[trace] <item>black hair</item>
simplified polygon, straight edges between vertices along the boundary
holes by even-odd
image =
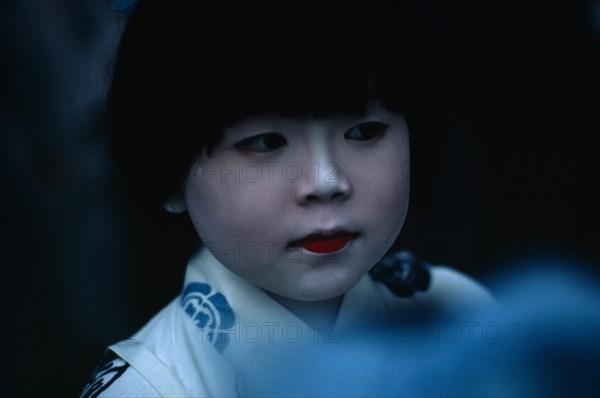
[[[121,42],[108,102],[108,117],[112,151],[129,197],[140,215],[137,221],[151,223],[156,243],[142,242],[180,256],[178,261],[184,261],[200,242],[187,216],[168,215],[162,208],[165,201],[179,190],[194,158],[203,146],[209,147],[217,143],[224,128],[248,117],[266,113],[282,114],[294,118],[309,116],[322,117],[336,113],[364,115],[367,100],[377,97],[387,109],[405,114],[411,134],[411,152],[413,167],[427,164],[428,160],[418,156],[431,151],[414,150],[423,143],[430,142],[432,114],[436,96],[436,80],[428,32],[415,4],[410,1],[211,1],[180,1],[172,2],[141,0],[131,17]],[[180,247],[169,246],[166,241],[174,236]]]

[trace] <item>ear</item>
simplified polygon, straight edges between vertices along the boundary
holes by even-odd
[[[170,213],[177,214],[185,212],[187,208],[185,201],[180,193],[176,193],[169,198],[163,205],[163,208]]]

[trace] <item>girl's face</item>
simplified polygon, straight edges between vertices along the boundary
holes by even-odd
[[[384,255],[394,242],[404,222],[409,200],[409,142],[406,122],[401,115],[389,112],[375,102],[364,118],[338,114],[324,119],[309,119],[299,120],[269,115],[249,119],[225,129],[221,142],[209,151],[203,151],[193,164],[184,186],[183,200],[194,225],[205,245],[219,261],[238,276],[267,291],[292,299],[306,301],[322,300],[343,295]]]

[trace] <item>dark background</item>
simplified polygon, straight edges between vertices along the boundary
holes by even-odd
[[[150,274],[144,280],[160,279],[161,291],[140,300],[133,299],[149,287],[132,276],[126,264],[131,256],[121,202],[115,187],[115,172],[108,158],[103,129],[103,104],[117,43],[127,18],[112,11],[108,0],[66,1],[34,0],[0,1],[0,129],[1,223],[0,236],[4,311],[2,333],[8,371],[4,373],[10,396],[45,396],[50,391],[66,396],[78,395],[106,346],[133,333],[153,313],[177,293],[184,269],[168,269],[159,275]],[[567,255],[593,267],[599,263],[596,200],[593,192],[598,179],[594,144],[599,128],[597,92],[599,87],[600,1],[450,1],[422,3],[446,63],[442,100],[443,151],[432,199],[432,210],[423,220],[411,213],[400,243],[430,261],[450,265],[483,280],[504,264],[537,253]]]

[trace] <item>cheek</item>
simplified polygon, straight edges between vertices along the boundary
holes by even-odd
[[[399,217],[403,218],[408,208],[409,196],[409,184],[408,179],[402,176],[402,174],[394,172],[384,173],[381,179],[372,193],[372,204],[371,208],[383,217],[389,217],[391,220]]]
[[[407,146],[387,148],[369,161],[364,163],[360,173],[357,177],[361,184],[355,188],[361,202],[365,204],[362,209],[365,217],[374,229],[386,234],[395,234],[399,233],[406,215],[409,201],[410,179],[409,170],[410,160]]]
[[[285,194],[283,191],[285,187],[279,186],[273,182],[236,180],[234,175],[209,177],[204,180],[197,178],[189,179],[186,191],[186,202],[190,216],[201,238],[205,242],[231,243],[234,241],[242,243],[252,243],[259,237],[268,238],[271,225]]]
[[[404,146],[400,147],[391,147],[385,148],[375,156],[362,162],[362,166],[359,166],[359,173],[357,176],[361,184],[367,195],[372,196],[374,203],[384,204],[395,207],[399,205],[403,206],[404,202],[408,200],[410,175],[410,161],[408,148]]]
[[[382,197],[387,199],[389,206],[396,209],[401,212],[405,212],[408,205],[410,185],[410,163],[409,154],[407,149],[403,149],[400,156],[390,156],[389,162],[384,169],[382,180],[388,183],[382,182]]]

